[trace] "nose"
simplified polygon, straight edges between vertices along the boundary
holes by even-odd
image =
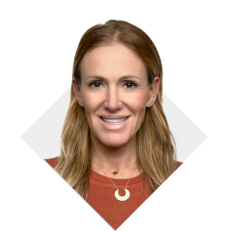
[[[115,111],[119,109],[121,109],[123,104],[122,103],[119,99],[118,93],[116,88],[110,87],[112,88],[109,88],[107,93],[106,100],[104,102],[104,107],[109,110],[111,111]]]

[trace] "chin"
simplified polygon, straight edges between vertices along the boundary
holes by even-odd
[[[118,140],[112,137],[111,139],[110,136],[106,136],[108,137],[102,140],[100,140],[102,144],[103,144],[108,147],[120,147],[125,145],[128,141],[121,138],[121,135],[118,139]]]

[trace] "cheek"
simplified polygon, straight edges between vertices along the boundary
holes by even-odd
[[[134,125],[135,123],[134,129],[136,133],[138,131],[140,127],[143,122],[146,110],[146,106],[147,96],[146,92],[141,92],[138,94],[133,96],[132,100],[129,100],[129,107],[132,111],[134,115]]]
[[[140,113],[143,111],[145,111],[146,107],[146,99],[147,101],[146,93],[144,92],[139,92],[141,93],[134,94],[130,97],[126,99],[128,99],[128,104],[134,112],[135,114],[135,112]]]
[[[91,111],[94,110],[97,106],[98,104],[99,106],[99,99],[101,98],[97,97],[96,96],[96,95],[89,91],[83,91],[82,93],[82,97],[84,105],[84,107],[87,111]]]

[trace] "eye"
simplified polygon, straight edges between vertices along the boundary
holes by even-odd
[[[132,86],[134,87],[131,88],[127,88],[129,89],[133,89],[137,87],[137,84],[132,81],[128,81],[130,82],[126,82],[125,85]]]
[[[95,81],[91,82],[88,86],[89,86],[94,89],[98,89],[99,86],[102,85],[100,81]],[[124,84],[126,85],[130,88],[125,88],[128,89],[133,89],[137,87],[137,84],[136,83],[132,81],[129,81]],[[134,86],[131,88],[129,87]],[[95,86],[96,84],[96,88]]]
[[[98,85],[102,83],[98,81],[94,81],[92,82],[87,86],[89,86],[94,89],[97,89],[99,86]],[[96,87],[92,85],[96,85],[98,86]]]

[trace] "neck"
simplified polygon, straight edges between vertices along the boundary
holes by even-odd
[[[100,165],[105,168],[107,168],[113,170],[118,171],[127,167],[131,164],[136,160],[136,139],[134,136],[134,138],[124,145],[119,147],[109,147],[105,146],[101,143],[93,138],[91,140],[91,144],[92,168],[94,171],[94,168],[98,169],[97,164],[93,162],[94,160]],[[134,168],[135,167],[133,166],[137,164],[135,162],[134,164],[130,166],[130,168]]]
[[[102,169],[107,172],[114,171],[119,171],[117,172],[123,171],[123,172],[132,168],[134,168],[135,165],[136,167],[136,157],[128,154],[126,157],[120,158],[110,158],[106,157],[103,155],[93,155],[92,158],[92,166],[95,166],[95,164],[100,168],[104,168]]]

